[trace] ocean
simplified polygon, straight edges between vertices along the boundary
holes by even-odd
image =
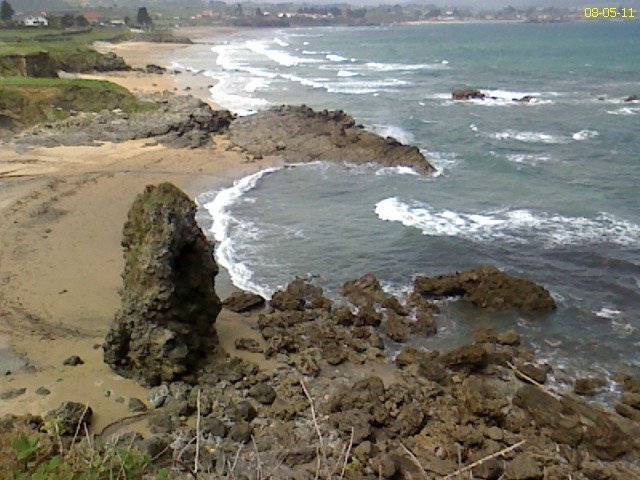
[[[601,374],[611,377],[616,370],[640,370],[640,102],[623,102],[624,97],[640,94],[640,21],[623,22],[584,22],[553,24],[441,24],[242,31],[182,50],[174,65],[199,71],[219,80],[211,90],[213,99],[243,116],[276,104],[306,104],[318,109],[344,109],[371,130],[420,147],[438,171],[426,179],[405,168],[366,166],[317,163],[259,172],[222,191],[205,191],[197,198],[204,211],[201,220],[218,242],[217,257],[238,287],[268,296],[298,275],[312,274],[330,295],[337,295],[343,282],[372,271],[388,290],[397,293],[411,289],[413,275],[434,275],[489,263],[547,286],[559,305],[551,314],[488,313],[458,302],[444,302],[437,336],[411,340],[429,348],[445,348],[468,341],[470,331],[481,323],[514,328],[538,351],[538,358],[552,363],[556,381],[567,375]],[[451,89],[464,86],[479,88],[495,99],[452,102]],[[511,99],[533,94],[530,104],[518,104]]]

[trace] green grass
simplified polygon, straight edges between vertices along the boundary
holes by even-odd
[[[70,72],[80,72],[93,69],[97,65],[99,65],[103,55],[89,46],[74,42],[14,42],[8,43],[0,43],[0,76],[12,76],[17,74],[6,61],[3,63],[3,57],[10,55],[27,55],[42,52],[47,52],[56,70],[64,70]]]
[[[60,120],[69,116],[71,111],[99,112],[106,109],[110,110],[118,108],[129,113],[148,111],[156,108],[153,104],[140,101],[124,87],[105,81],[19,77],[0,78],[0,115],[4,115],[24,125],[32,125],[38,123]]]
[[[0,29],[0,42],[60,42],[82,44],[90,44],[97,41],[108,41],[126,39],[132,35],[128,28],[95,28],[91,29],[70,31],[50,29],[13,29]]]

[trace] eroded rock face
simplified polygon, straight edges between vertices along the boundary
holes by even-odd
[[[221,308],[221,303],[214,290],[214,278],[218,271],[212,252],[212,247],[195,221],[195,203],[170,182],[155,186],[149,186],[136,199],[129,212],[122,243],[125,260],[121,297],[122,305],[106,338],[104,345],[104,359],[118,374],[134,378],[144,385],[156,385],[162,382],[186,378],[193,373],[198,363],[216,343],[213,324]]]
[[[414,292],[428,298],[439,298],[453,296],[461,296],[478,307],[493,310],[503,310],[516,309],[527,312],[553,310],[556,306],[555,302],[548,291],[543,287],[529,280],[509,275],[492,266],[486,266],[462,272],[434,277],[416,277],[414,284]]]
[[[410,167],[421,173],[429,173],[435,170],[415,146],[404,145],[390,137],[385,138],[358,127],[352,117],[342,111],[323,111],[317,112],[307,106],[280,106],[238,119],[231,124],[230,137],[233,143],[255,156],[278,155],[289,161],[299,162],[320,160],[337,161],[347,161],[353,163],[367,163],[374,162],[387,166],[405,166]]]

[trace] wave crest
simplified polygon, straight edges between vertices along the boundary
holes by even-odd
[[[510,210],[501,210],[483,213],[466,213],[449,210],[437,210],[418,202],[410,204],[400,201],[396,196],[382,200],[376,204],[375,211],[381,220],[399,222],[406,226],[417,228],[425,235],[458,237],[477,242],[486,242],[498,239],[505,242],[527,244],[533,236],[539,238],[547,248],[563,245],[578,244],[611,243],[629,247],[638,245],[640,238],[640,225],[628,221],[607,213],[601,213],[596,218],[572,217],[542,213],[536,213],[526,209]]]

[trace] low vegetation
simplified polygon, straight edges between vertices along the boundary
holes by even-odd
[[[66,118],[75,111],[98,112],[106,109],[110,110],[118,108],[126,112],[131,113],[153,109],[153,104],[141,101],[124,88],[115,84],[105,81],[37,78],[23,77],[12,77],[10,78],[0,78],[0,115],[22,125],[32,125],[37,123],[54,121]]]
[[[135,480],[141,479],[164,480],[170,479],[168,468],[160,468],[151,463],[151,458],[123,445],[106,444],[86,434],[79,436],[79,441],[70,445],[69,438],[62,437],[54,424],[45,424],[41,432],[25,428],[0,437],[0,478],[8,480]]]

